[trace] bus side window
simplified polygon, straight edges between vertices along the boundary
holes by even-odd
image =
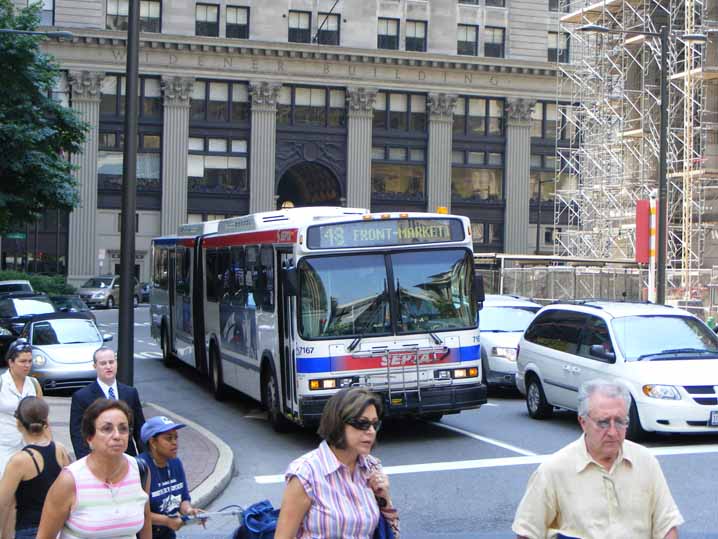
[[[256,291],[256,280],[258,261],[258,246],[247,246],[245,253],[245,281],[247,297],[247,304],[250,306],[257,306],[261,305],[261,298]]]
[[[217,266],[217,279],[218,277],[217,293],[218,299],[223,302],[226,294],[229,294],[230,290],[229,284],[231,271],[231,258],[229,248],[224,248],[219,250],[218,249]]]
[[[206,253],[206,290],[207,300],[215,302],[218,299],[216,291],[216,277],[217,255],[216,249],[208,249]]]
[[[166,248],[155,245],[154,250],[153,287],[165,290],[167,289],[168,281],[168,252]]]
[[[262,246],[260,253],[261,266],[260,269],[260,280],[263,292],[262,296],[262,310],[268,312],[273,312],[274,308],[274,250],[272,246]]]
[[[230,285],[230,289],[229,293],[233,299],[233,303],[239,306],[243,306],[246,301],[244,295],[244,249],[241,247],[231,247],[231,273],[229,281]]]

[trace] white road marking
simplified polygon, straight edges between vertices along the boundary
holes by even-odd
[[[479,435],[463,429],[440,422],[429,422],[433,425],[447,429],[495,446],[500,447],[521,455],[528,456],[533,456],[537,455],[535,452],[529,451],[495,439]]]
[[[527,456],[495,458],[440,462],[420,464],[389,466],[383,466],[384,472],[388,475],[397,475],[413,473],[420,473],[503,467],[540,464],[552,455],[534,455]],[[647,448],[653,455],[660,456],[718,453],[718,444],[711,444],[707,445],[681,446],[672,446]],[[280,474],[255,476],[255,482],[259,484],[274,484],[284,482],[284,476]]]
[[[483,403],[482,407],[486,406],[487,407],[497,407],[500,405],[493,403],[488,402],[484,404]]]
[[[162,353],[160,352],[140,352],[134,354],[135,359],[136,358],[143,359],[150,359],[162,357]]]

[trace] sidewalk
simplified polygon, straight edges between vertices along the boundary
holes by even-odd
[[[200,508],[205,507],[224,490],[231,479],[233,471],[233,453],[230,447],[208,430],[193,422],[157,405],[150,403],[143,403],[144,414],[146,418],[161,415],[168,416],[176,422],[183,423],[188,426],[180,431],[178,456],[182,461],[189,485],[193,505]],[[46,397],[50,410],[50,423],[54,438],[63,444],[72,454],[72,445],[70,440],[69,423],[71,399],[67,397]]]

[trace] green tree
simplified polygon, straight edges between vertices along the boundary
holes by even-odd
[[[70,154],[79,152],[88,127],[74,112],[52,98],[52,91],[60,72],[59,67],[51,56],[41,51],[40,44],[45,36],[0,33],[0,136],[0,234],[23,224],[34,221],[47,209],[71,210],[79,203],[77,183],[72,174],[74,167],[67,158]],[[0,0],[0,28],[33,31],[39,26],[41,2],[18,11],[14,6],[12,0]]]

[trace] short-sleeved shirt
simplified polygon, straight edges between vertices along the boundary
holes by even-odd
[[[172,517],[179,516],[181,503],[190,500],[188,485],[182,463],[179,458],[169,459],[165,467],[159,468],[148,453],[144,452],[138,456],[148,464],[151,476],[150,493],[150,509],[152,513],[161,514]],[[153,537],[160,536],[164,538],[175,538],[175,532],[166,526],[153,526]]]
[[[301,524],[297,534],[297,539],[371,539],[379,519],[379,509],[373,492],[366,480],[375,469],[380,469],[379,460],[371,456],[359,456],[353,475],[348,467],[337,459],[325,440],[318,448],[300,457],[291,463],[285,475],[287,483],[292,477],[297,477],[311,501],[311,505]]]
[[[27,396],[36,396],[37,393],[35,385],[29,375],[25,378],[22,391],[18,392],[11,374],[9,370],[1,374],[2,380],[0,391],[0,478],[2,475],[5,467],[10,458],[18,451],[22,449],[23,443],[22,437],[16,426],[16,421],[14,414],[20,401]]]
[[[670,529],[683,523],[683,519],[672,497],[657,459],[643,447],[625,440],[622,450],[609,471],[589,456],[585,443],[586,438],[582,437],[555,453],[533,473],[515,516],[512,529],[517,535],[535,539],[553,538],[558,533],[583,539],[663,539]]]

